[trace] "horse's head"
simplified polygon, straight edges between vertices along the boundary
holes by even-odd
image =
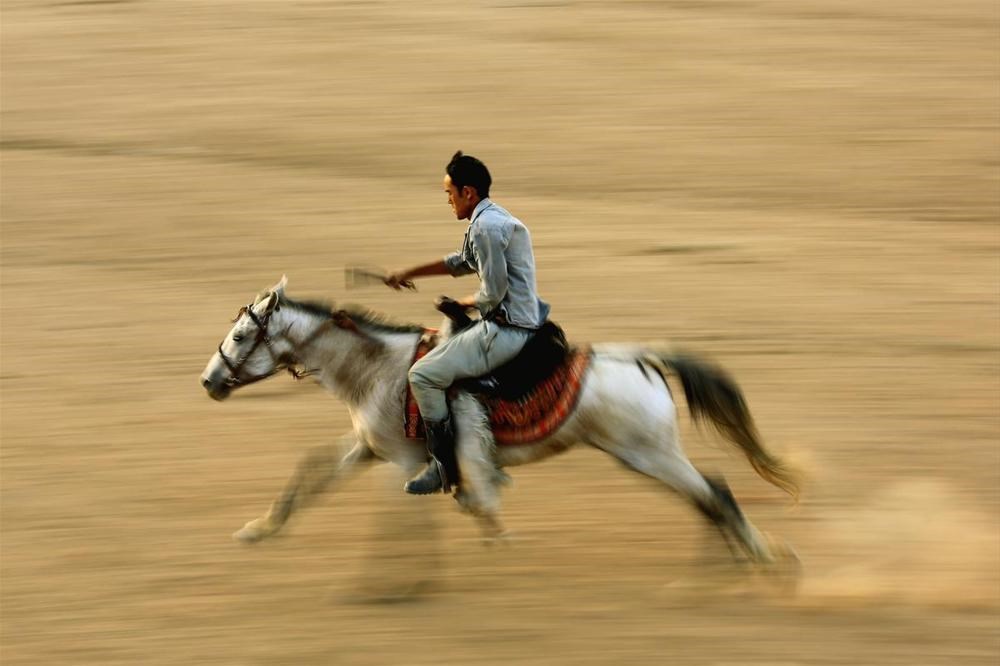
[[[273,287],[259,295],[252,303],[241,308],[234,320],[234,325],[209,361],[200,378],[201,384],[213,399],[220,400],[227,398],[233,389],[264,379],[288,367],[287,359],[283,358],[281,351],[275,348],[273,337],[277,332],[269,330],[274,315],[279,309],[287,279],[284,277]]]

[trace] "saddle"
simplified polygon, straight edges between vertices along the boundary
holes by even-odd
[[[459,380],[453,388],[475,393],[488,411],[496,444],[527,444],[544,438],[556,430],[573,411],[590,359],[590,349],[575,349],[569,345],[562,329],[553,322],[547,320],[530,339],[517,357],[482,377]],[[442,297],[436,307],[453,322],[453,335],[475,323],[463,308],[452,300]],[[406,433],[409,438],[423,437],[423,426],[412,394],[407,392]],[[414,362],[428,352],[434,345],[425,337],[416,350]]]
[[[515,358],[484,376],[459,380],[454,387],[482,396],[510,401],[521,400],[541,381],[552,374],[567,358],[570,348],[563,331],[556,323],[547,320],[528,341],[522,350]],[[474,321],[453,300],[446,304],[442,298],[437,308],[453,321],[453,335],[472,325]]]

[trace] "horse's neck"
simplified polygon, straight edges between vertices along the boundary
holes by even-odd
[[[338,326],[328,317],[292,308],[282,308],[282,320],[279,324],[295,347],[296,360],[308,371],[315,371],[322,383],[349,404],[356,405],[364,401],[381,382],[405,375],[407,360],[401,352],[404,347],[414,347],[419,335],[377,332],[366,329],[350,330]]]

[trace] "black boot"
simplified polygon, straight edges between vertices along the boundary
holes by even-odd
[[[429,494],[441,491],[449,494],[452,484],[458,483],[458,472],[455,451],[455,435],[450,417],[440,422],[425,421],[428,452],[430,459],[426,468],[418,475],[406,483],[404,489],[408,494]]]

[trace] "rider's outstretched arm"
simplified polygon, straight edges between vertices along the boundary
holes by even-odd
[[[385,277],[385,284],[394,289],[398,290],[412,287],[412,280],[419,277],[446,275],[453,275],[452,269],[447,265],[442,258],[433,262],[414,267],[406,270],[391,273]]]

